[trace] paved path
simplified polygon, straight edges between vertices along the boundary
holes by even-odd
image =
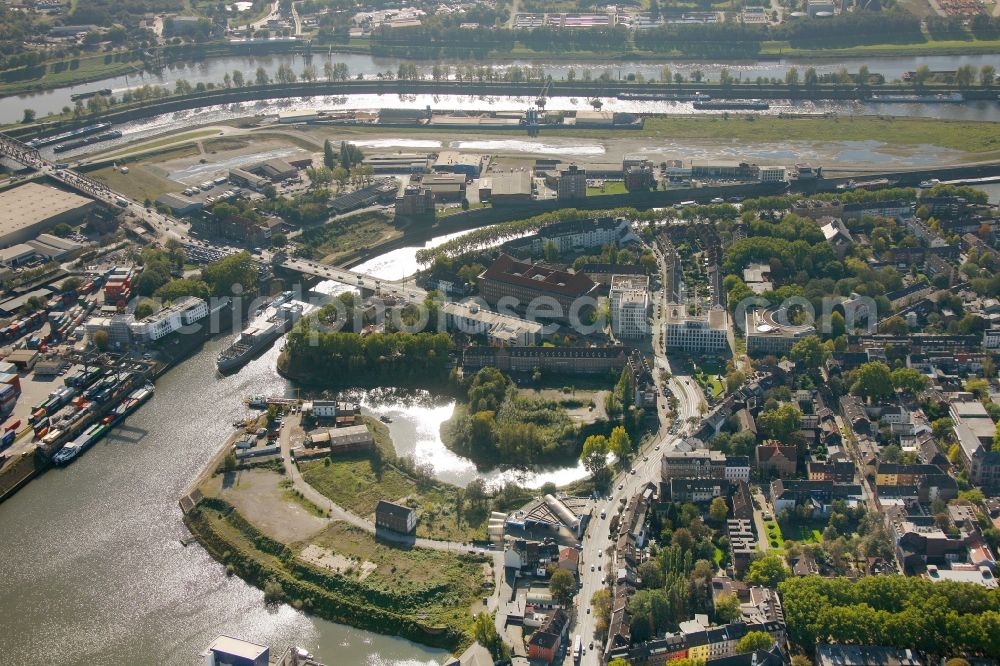
[[[456,553],[468,553],[472,548],[466,544],[455,542],[415,537],[377,529],[375,524],[337,504],[322,494],[305,481],[291,456],[291,431],[301,425],[301,415],[286,415],[279,439],[282,462],[287,478],[291,480],[294,488],[313,504],[328,511],[331,519],[345,522],[376,536],[381,540],[394,542],[406,546]],[[496,610],[503,585],[504,568],[502,551],[484,551],[476,547],[476,552],[492,559],[494,571],[494,592],[487,605],[491,612]]]

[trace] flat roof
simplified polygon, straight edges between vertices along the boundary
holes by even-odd
[[[256,660],[260,656],[268,652],[269,647],[256,644],[243,640],[223,635],[221,635],[212,642],[208,649],[210,651],[218,651],[230,655],[252,660]]]
[[[530,171],[525,170],[523,171],[515,171],[508,173],[494,173],[492,179],[491,192],[491,196],[504,195],[531,194],[531,189],[532,179]]]
[[[20,243],[6,248],[0,249],[0,262],[5,262],[31,255],[35,253],[35,248],[24,243]]]
[[[0,193],[0,236],[16,232],[43,222],[56,216],[88,207],[94,203],[92,199],[52,187],[35,183],[26,183],[22,185]]]

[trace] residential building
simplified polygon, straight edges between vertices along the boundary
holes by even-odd
[[[527,642],[527,655],[529,659],[549,664],[553,663],[566,633],[568,625],[568,617],[563,609],[558,608],[549,613],[545,623],[533,633]]]
[[[650,332],[648,320],[649,310],[649,276],[621,275],[616,275],[612,277],[609,294],[612,330],[617,339],[636,339],[648,336]]]
[[[734,483],[739,481],[748,482],[750,475],[750,461],[748,456],[727,456],[725,470],[725,478]]]
[[[758,554],[758,545],[755,533],[753,520],[748,518],[729,518],[727,522],[727,534],[729,541],[731,560],[734,570],[738,574],[742,574],[748,569],[751,562]]]
[[[758,474],[764,478],[772,476],[785,477],[793,475],[796,471],[798,455],[797,448],[792,445],[783,445],[776,440],[769,440],[755,447],[755,461]]]
[[[960,462],[966,467],[970,482],[982,486],[989,492],[1000,488],[1000,451],[991,451],[992,441],[997,428],[980,402],[971,400],[963,402],[952,402],[949,412],[954,424],[953,431],[960,448]]]
[[[724,479],[726,470],[726,455],[719,451],[701,449],[692,451],[682,451],[674,450],[664,453],[661,459],[661,480],[666,481],[676,478],[699,478]]]
[[[561,201],[584,198],[586,197],[587,187],[587,177],[586,170],[578,168],[575,164],[571,164],[565,169],[559,170],[559,177],[557,187],[557,199]]]
[[[699,503],[708,502],[717,497],[724,497],[728,495],[731,483],[726,479],[712,478],[695,478],[679,477],[666,480],[661,485],[661,495],[673,502],[688,502]]]
[[[862,645],[821,644],[816,646],[816,666],[924,666],[925,662],[913,650],[879,646]]]
[[[377,528],[382,528],[403,534],[409,534],[414,531],[416,524],[416,513],[414,509],[409,507],[380,499],[376,507],[375,523]]]
[[[794,324],[790,322],[790,316],[786,308],[780,307],[774,308],[748,310],[746,314],[745,329],[747,344],[747,353],[752,356],[757,356],[770,354],[778,356],[788,354],[795,342],[802,338],[816,333],[815,328],[812,324]]]
[[[687,353],[698,354],[729,354],[728,327],[728,316],[726,310],[720,307],[710,309],[706,315],[689,315],[685,306],[681,304],[668,304],[665,328],[666,336],[665,343],[667,350],[682,350]]]
[[[828,516],[833,501],[842,500],[849,506],[855,506],[862,501],[861,485],[849,484],[837,484],[831,481],[822,481],[779,479],[772,482],[770,486],[770,500],[775,512],[780,513],[786,509],[794,510],[797,506],[806,505],[811,507],[814,516]]]
[[[502,307],[526,311],[537,305],[535,317],[565,321],[584,320],[588,311],[594,307],[598,285],[586,275],[566,272],[516,260],[506,254],[502,255],[477,277],[480,295],[493,307]]]
[[[848,460],[842,461],[809,461],[807,464],[807,471],[808,479],[822,481],[833,481],[841,483],[851,483],[854,481],[855,469],[854,463]]]
[[[560,254],[600,248],[606,245],[622,246],[640,240],[633,232],[629,221],[624,218],[601,217],[589,219],[555,223],[544,227],[528,238],[511,241],[505,246],[516,252],[528,252],[534,255],[541,255],[549,244],[553,244]]]

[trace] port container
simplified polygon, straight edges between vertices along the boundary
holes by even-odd
[[[16,430],[21,426],[22,421],[19,419],[7,424],[4,428],[6,432],[7,431],[12,431],[16,432]]]

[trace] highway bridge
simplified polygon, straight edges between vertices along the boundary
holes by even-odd
[[[39,151],[5,134],[0,133],[0,156],[37,171],[68,187],[105,204],[119,209],[137,219],[156,232],[160,240],[175,239],[188,244],[194,242],[190,236],[188,224],[144,205],[110,189],[104,184],[86,175],[65,167],[61,168],[41,156]],[[400,285],[369,275],[297,258],[283,258],[273,264],[285,269],[337,282],[388,298],[393,298],[414,302],[422,302],[426,295],[425,291],[415,286]],[[254,261],[265,264],[271,260],[270,253],[265,252]]]

